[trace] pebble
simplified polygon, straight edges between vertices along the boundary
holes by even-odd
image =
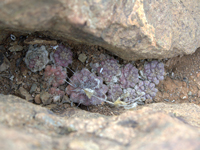
[[[192,96],[192,92],[190,90],[188,93],[188,96]]]
[[[4,56],[2,52],[0,52],[0,72],[2,72],[6,70],[10,67],[10,63],[8,59]]]
[[[71,103],[71,101],[70,101],[68,96],[66,95],[64,95],[62,99],[62,103]]]
[[[20,86],[19,91],[21,95],[22,96],[28,101],[32,101],[33,99],[33,98],[29,93],[27,90],[22,87],[21,88]]]
[[[24,50],[23,49],[23,47],[19,45],[14,45],[10,47],[9,50],[11,52],[15,52]]]
[[[42,102],[40,98],[40,94],[38,94],[36,95],[34,100],[36,104],[41,104]]]
[[[37,85],[38,84],[33,83],[31,87],[30,92],[31,94],[36,91]]]
[[[84,53],[81,53],[78,58],[83,64],[86,60],[87,58],[87,57]]]
[[[42,102],[42,103],[46,105],[51,103],[52,101],[51,97],[50,99],[50,94],[47,92],[44,91],[40,93],[40,98]]]

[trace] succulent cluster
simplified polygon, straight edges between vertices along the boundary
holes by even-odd
[[[85,106],[101,104],[104,100],[105,99],[107,99],[106,94],[108,90],[108,88],[104,83],[103,85],[103,80],[101,77],[97,77],[95,74],[91,73],[88,69],[84,68],[79,72],[75,73],[70,79],[70,84],[67,86],[66,91],[67,94],[70,95],[70,100],[76,103],[85,105]]]
[[[149,62],[145,64],[144,65],[144,75],[147,79],[148,80],[151,82],[155,83],[156,85],[159,84],[159,81],[164,79],[164,64],[161,62],[159,62],[155,60],[150,62]]]
[[[101,76],[105,82],[110,83],[108,82],[113,82],[113,83],[117,82],[118,78],[117,80],[117,76],[120,76],[121,75],[121,71],[120,66],[117,61],[118,60],[113,59],[109,59],[105,61],[102,61],[100,64],[100,65],[97,70],[99,76]]]
[[[54,87],[58,87],[60,85],[64,84],[66,80],[67,76],[66,68],[65,70],[63,67],[59,66],[47,65],[45,69],[44,75],[45,79],[49,84],[50,85],[52,85]]]
[[[33,72],[41,71],[41,70],[45,68],[45,67],[49,61],[48,57],[48,53],[45,47],[46,46],[37,47],[35,48],[31,45],[28,50],[25,57],[25,62],[28,68]]]
[[[73,76],[69,79],[69,83],[64,92],[58,87],[66,82],[67,74],[66,67],[72,63],[72,51],[68,48],[63,45],[59,45],[56,49],[56,51],[51,53],[50,57],[53,61],[53,65],[47,65],[49,62],[48,53],[45,46],[37,47],[30,46],[25,58],[25,62],[28,68],[33,72],[40,71],[45,68],[44,76],[45,80],[49,83],[49,93],[55,102],[59,100],[65,95],[65,93],[69,95],[71,101],[75,103],[82,104],[86,106],[93,105],[102,104],[103,101],[109,102],[114,104],[118,99],[121,106],[125,104],[133,106],[143,103],[147,99],[152,99],[156,96],[157,90],[155,86],[159,83],[159,81],[164,79],[164,64],[155,60],[144,64],[143,74],[141,74],[142,80],[139,75],[138,70],[133,64],[129,63],[122,67],[118,63],[114,58],[111,58],[104,55],[101,55],[102,62],[95,63],[90,65],[92,69],[92,73],[87,69],[85,68],[73,74]]]
[[[120,79],[120,83],[123,88],[127,88],[132,87],[133,89],[138,82],[139,82],[139,78],[138,69],[131,64],[130,63],[126,65],[125,65],[121,72],[122,72]]]
[[[63,45],[59,45],[54,53],[51,54],[51,59],[53,59],[54,63],[58,66],[66,67],[70,64],[72,63],[72,55],[73,55],[72,51],[68,48],[67,48]]]

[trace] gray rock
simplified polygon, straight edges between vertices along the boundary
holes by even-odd
[[[149,1],[134,1],[130,0],[122,1],[117,1],[113,0],[107,1],[101,0],[97,1],[91,0],[86,1],[82,0],[76,1],[66,1],[60,0],[44,1],[10,0],[8,4],[4,1],[0,2],[0,28],[31,33],[37,31],[48,31],[43,33],[50,36],[55,39],[66,40],[70,39],[79,42],[84,42],[89,44],[102,46],[122,58],[129,60],[135,60],[147,58],[170,58],[178,55],[191,54],[200,46],[200,5],[199,0],[192,0],[194,1],[184,0],[180,2],[176,1],[170,1],[166,0],[160,1],[153,0]]]
[[[31,94],[36,91],[37,85],[38,84],[33,83],[31,87],[30,92]]]
[[[0,95],[0,148],[3,149],[12,150],[16,149],[16,144],[19,149],[66,149],[73,150],[82,148],[87,150],[110,149],[116,149],[121,150],[125,149],[129,150],[136,149],[148,149],[152,150],[157,149],[200,149],[200,141],[199,137],[200,135],[199,122],[200,120],[199,115],[200,107],[194,104],[180,104],[182,105],[173,104],[175,105],[159,103],[149,105],[145,107],[139,107],[138,110],[132,111],[128,111],[118,116],[110,116],[110,117],[84,111],[76,108],[68,108],[61,116],[57,115],[43,107],[29,103],[17,97],[9,95],[8,96]]]

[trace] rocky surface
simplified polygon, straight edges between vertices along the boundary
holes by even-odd
[[[118,116],[106,116],[98,114],[86,112],[77,108],[68,108],[66,111],[59,115],[54,114],[53,112],[45,108],[35,105],[17,97],[8,95],[9,96],[0,95],[0,148],[10,150],[18,148],[19,149],[65,149],[74,150],[81,149],[85,150],[118,149],[118,150],[125,149],[168,149],[172,150],[179,149],[200,149],[200,138],[199,140],[200,133],[199,126],[200,119],[199,117],[200,107],[194,104],[163,104],[165,103],[152,104],[142,108],[138,107],[137,110],[128,111]]]
[[[0,28],[16,31],[33,33],[33,32],[38,31],[57,39],[65,40],[70,39],[79,42],[84,42],[90,44],[99,45],[106,48],[110,51],[124,59],[131,60],[135,60],[147,58],[167,58],[180,55],[193,53],[200,45],[199,36],[200,38],[200,4],[198,0],[191,0],[173,1],[164,0],[161,2],[155,0],[143,1],[138,0],[108,1],[101,0],[75,1],[53,0],[49,1],[43,0],[30,1],[22,0],[5,0],[0,2]]]

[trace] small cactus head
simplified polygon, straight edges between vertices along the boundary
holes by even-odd
[[[109,59],[105,61],[103,61],[101,62],[97,70],[99,76],[103,77],[104,81],[109,83],[110,82],[114,83],[118,81],[115,80],[118,78],[116,77],[121,75],[121,71],[119,66],[120,66],[117,61],[118,60],[113,59]]]
[[[44,76],[45,80],[51,85],[54,87],[58,87],[60,85],[64,84],[66,80],[67,76],[67,74],[66,69],[62,68],[61,66],[57,66],[47,65],[45,69]]]
[[[25,57],[25,63],[28,68],[33,72],[41,71],[41,70],[45,68],[46,65],[49,61],[48,57],[48,53],[45,47],[46,46],[37,47],[35,48],[31,45],[30,45]]]
[[[85,68],[80,71],[81,72],[76,72],[70,79],[70,83],[67,87],[66,89],[66,93],[70,96],[70,100],[75,103],[82,104],[86,106],[92,105],[103,104],[101,103],[105,100],[103,99],[107,99],[106,94],[108,90],[108,88],[104,83],[103,85],[103,80],[101,77],[97,77],[95,74],[91,73],[88,69]]]
[[[135,90],[137,95],[142,97],[143,99],[144,102],[146,99],[151,99],[151,100],[155,97],[158,90],[157,89],[155,86],[155,84],[150,82],[151,81],[144,80],[146,81],[141,81],[138,83],[139,84],[135,86]]]
[[[123,67],[121,73],[122,71],[122,74],[120,78],[120,82],[122,87],[125,88],[127,88],[132,87],[132,88],[139,82],[139,78],[138,69],[131,64],[130,63],[128,64]]]
[[[72,51],[68,48],[67,48],[63,45],[59,45],[56,50],[52,55],[51,53],[51,60],[52,58],[54,62],[57,66],[68,67],[68,65],[72,63],[72,55],[73,55]]]
[[[156,85],[159,84],[159,81],[164,79],[164,72],[165,74],[164,68],[164,64],[161,62],[159,62],[155,60],[151,62],[149,62],[144,64],[144,74],[149,81],[155,83]]]

